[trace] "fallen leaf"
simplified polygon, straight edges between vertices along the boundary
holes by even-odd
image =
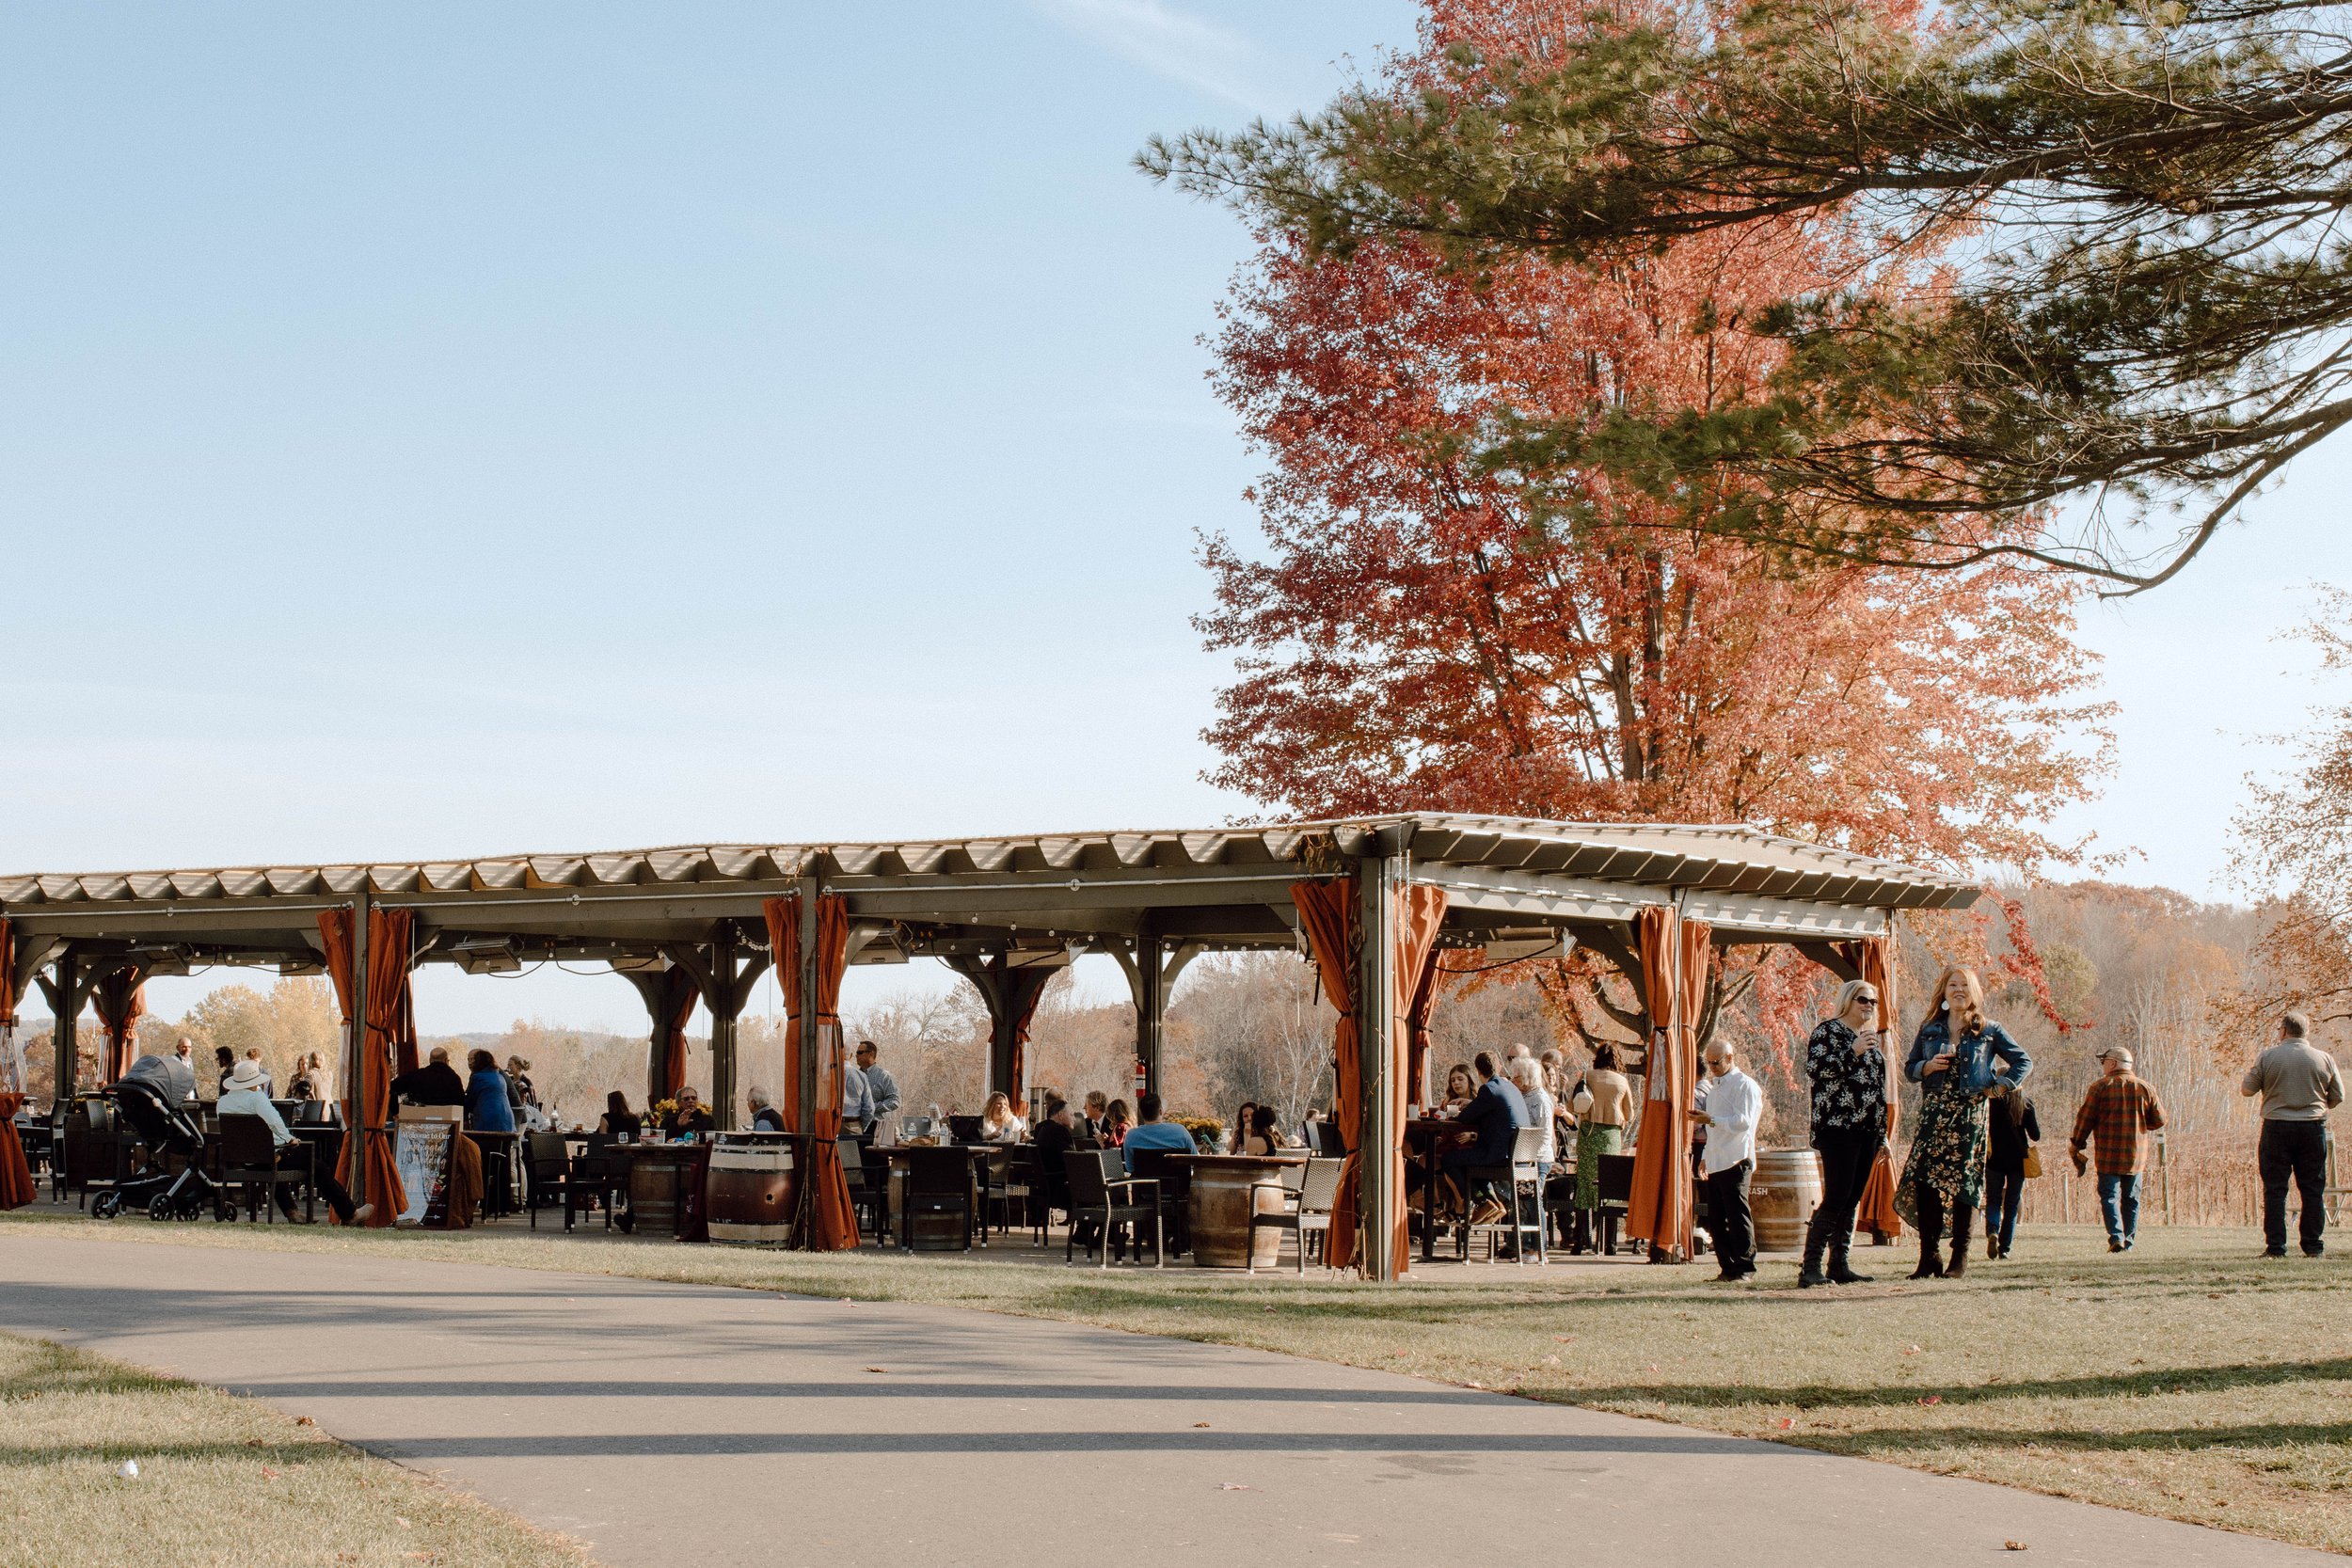
[[[1909,1355],[1923,1354],[1920,1346],[1915,1344],[1907,1347],[1902,1354]]]
[[[395,1524],[404,1528],[413,1528],[410,1521],[406,1517],[395,1516]]]
[[[1559,1335],[1555,1334],[1553,1337],[1556,1341],[1564,1343],[1571,1343],[1574,1339],[1574,1336],[1566,1335]]]
[[[868,1366],[863,1370],[869,1373],[882,1373],[886,1370],[884,1368],[877,1366]]]
[[[2007,1551],[2019,1552],[2029,1550],[2027,1544],[2014,1540],[2006,1540],[2003,1544],[2003,1549]]]
[[[1794,1418],[1785,1417],[1780,1418],[1777,1424],[1781,1430],[1791,1430],[1795,1424]]]
[[[1941,1395],[1931,1395],[1919,1399],[1917,1402],[1923,1406],[1939,1404],[1941,1401]]]
[[[279,1473],[277,1469],[263,1465],[261,1468],[261,1475],[265,1479],[278,1479]]]
[[[1219,1489],[1227,1491],[1244,1491],[1260,1490],[1254,1486],[1228,1481],[1220,1483]]]
[[[1199,1421],[1192,1424],[1197,1429],[1206,1429],[1210,1427],[1211,1423],[1207,1421]]]
[[[302,1427],[310,1427],[316,1424],[314,1418],[306,1416],[297,1418],[295,1421],[296,1425]]]
[[[1660,1365],[1656,1363],[1652,1363],[1648,1365],[1648,1370],[1654,1373],[1660,1371]]]

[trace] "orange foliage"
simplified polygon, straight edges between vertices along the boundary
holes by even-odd
[[[2081,857],[2046,826],[2057,808],[2089,795],[2107,752],[2104,707],[2086,699],[2093,663],[2074,639],[2076,585],[2009,564],[1953,574],[1788,566],[1739,543],[1671,529],[1691,498],[1663,500],[1571,475],[1569,508],[1534,506],[1520,476],[1485,470],[1470,452],[1515,416],[1552,419],[1604,405],[1713,404],[1759,387],[1779,347],[1741,325],[1765,305],[1843,276],[1859,233],[1821,225],[1704,237],[1595,275],[1527,261],[1472,279],[1412,245],[1366,245],[1345,261],[1310,261],[1289,242],[1267,239],[1223,309],[1216,386],[1272,466],[1253,490],[1263,543],[1203,542],[1217,598],[1200,629],[1238,666],[1208,736],[1224,757],[1212,781],[1311,816],[1430,808],[1589,820],[1741,822],[1843,847],[1973,872],[1996,865],[2026,874]],[[1435,6],[1418,56],[1396,63],[1400,84],[1427,86],[1426,63],[1453,43],[1516,30],[1584,26],[1567,7],[1486,1]],[[1790,969],[1761,993],[1771,1012],[1797,1007],[1813,975]]]

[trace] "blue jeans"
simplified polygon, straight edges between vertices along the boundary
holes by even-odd
[[[1984,1187],[1984,1213],[1987,1237],[1996,1241],[2002,1253],[2006,1255],[2012,1242],[2021,1206],[2024,1178],[2021,1171],[1987,1170]]]
[[[2138,1208],[2139,1174],[2112,1175],[2102,1173],[2097,1179],[2100,1202],[2108,1237],[2128,1246],[2135,1241]]]

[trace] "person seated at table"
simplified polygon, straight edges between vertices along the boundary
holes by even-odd
[[[233,1050],[230,1046],[215,1046],[216,1080],[216,1094],[227,1092],[229,1077],[236,1065],[237,1058]]]
[[[1133,1128],[1134,1122],[1125,1100],[1111,1100],[1105,1108],[1098,1139],[1100,1147],[1108,1148],[1121,1147],[1125,1138]]]
[[[1470,1065],[1457,1063],[1447,1069],[1444,1095],[1438,1105],[1433,1108],[1433,1115],[1451,1117],[1458,1117],[1473,1101],[1478,1091],[1477,1081]]]
[[[1078,1129],[1082,1145],[1104,1148],[1108,1125],[1108,1102],[1104,1091],[1088,1091],[1083,1101],[1083,1113]]]
[[[1235,1154],[1247,1152],[1245,1146],[1254,1123],[1255,1102],[1244,1101],[1237,1109],[1233,1118],[1229,1125],[1231,1130],[1227,1137],[1226,1152]]]
[[[294,1069],[287,1088],[287,1098],[300,1101],[317,1101],[327,1098],[323,1061],[319,1053],[297,1053]]]
[[[765,1089],[755,1086],[748,1090],[747,1101],[752,1110],[751,1130],[758,1132],[782,1132],[786,1131],[783,1117],[773,1105],[771,1097]]]
[[[1473,1141],[1446,1151],[1440,1159],[1458,1203],[1466,1206],[1472,1224],[1489,1224],[1503,1217],[1509,1211],[1489,1193],[1464,1194],[1464,1170],[1506,1165],[1512,1154],[1517,1130],[1532,1125],[1530,1109],[1517,1086],[1500,1075],[1493,1053],[1481,1051],[1472,1063],[1482,1082],[1479,1091],[1458,1118],[1464,1128],[1476,1133]]]
[[[263,1071],[258,1060],[248,1060],[233,1066],[216,1109],[220,1116],[249,1115],[261,1117],[269,1128],[274,1145],[281,1149],[296,1142],[266,1092]],[[341,1224],[366,1224],[375,1212],[373,1204],[355,1206],[348,1192],[331,1171],[314,1166],[313,1180],[317,1191]],[[296,1221],[294,1192],[290,1186],[272,1183],[279,1211],[290,1222]]]
[[[643,1119],[630,1107],[623,1091],[615,1090],[608,1093],[607,1107],[598,1123],[599,1133],[622,1142],[636,1142],[642,1132]]]
[[[984,1104],[975,1143],[994,1145],[1008,1145],[1022,1142],[1027,1132],[1027,1125],[1012,1107],[1008,1095],[996,1090],[989,1095]]]
[[[469,1075],[466,1086],[466,1123],[472,1132],[514,1133],[516,1126],[506,1077],[499,1069],[496,1058],[487,1050],[474,1049],[469,1055]]]
[[[467,1086],[450,1064],[450,1053],[447,1046],[431,1047],[426,1064],[410,1072],[400,1074],[391,1081],[390,1089],[394,1099],[418,1106],[455,1106],[467,1103]]]
[[[1042,1171],[1046,1191],[1047,1207],[1069,1209],[1068,1175],[1063,1156],[1076,1145],[1078,1134],[1075,1120],[1066,1101],[1058,1094],[1048,1091],[1044,1100],[1044,1118],[1034,1128],[1033,1141]]]
[[[1273,1105],[1257,1105],[1251,1108],[1250,1120],[1246,1130],[1237,1132],[1235,1153],[1263,1156],[1279,1153],[1291,1147],[1279,1123],[1279,1114]]]
[[[705,1133],[712,1131],[713,1121],[708,1111],[702,1106],[697,1090],[690,1086],[679,1089],[675,1107],[664,1122],[663,1131],[674,1138],[685,1135]]]
[[[1199,1148],[1190,1132],[1181,1125],[1162,1119],[1162,1098],[1156,1092],[1146,1091],[1138,1097],[1137,1105],[1142,1120],[1125,1132],[1120,1144],[1125,1166],[1130,1175],[1134,1174],[1136,1152],[1143,1150],[1163,1150],[1181,1153],[1199,1153]],[[1123,1102],[1114,1102],[1112,1110],[1115,1119],[1123,1110]]]

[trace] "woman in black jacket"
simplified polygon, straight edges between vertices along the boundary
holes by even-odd
[[[1989,1259],[2003,1259],[2010,1253],[2023,1192],[2026,1160],[2042,1135],[2033,1101],[2020,1086],[2004,1089],[1991,1110],[1986,1172],[1985,1219]]]

